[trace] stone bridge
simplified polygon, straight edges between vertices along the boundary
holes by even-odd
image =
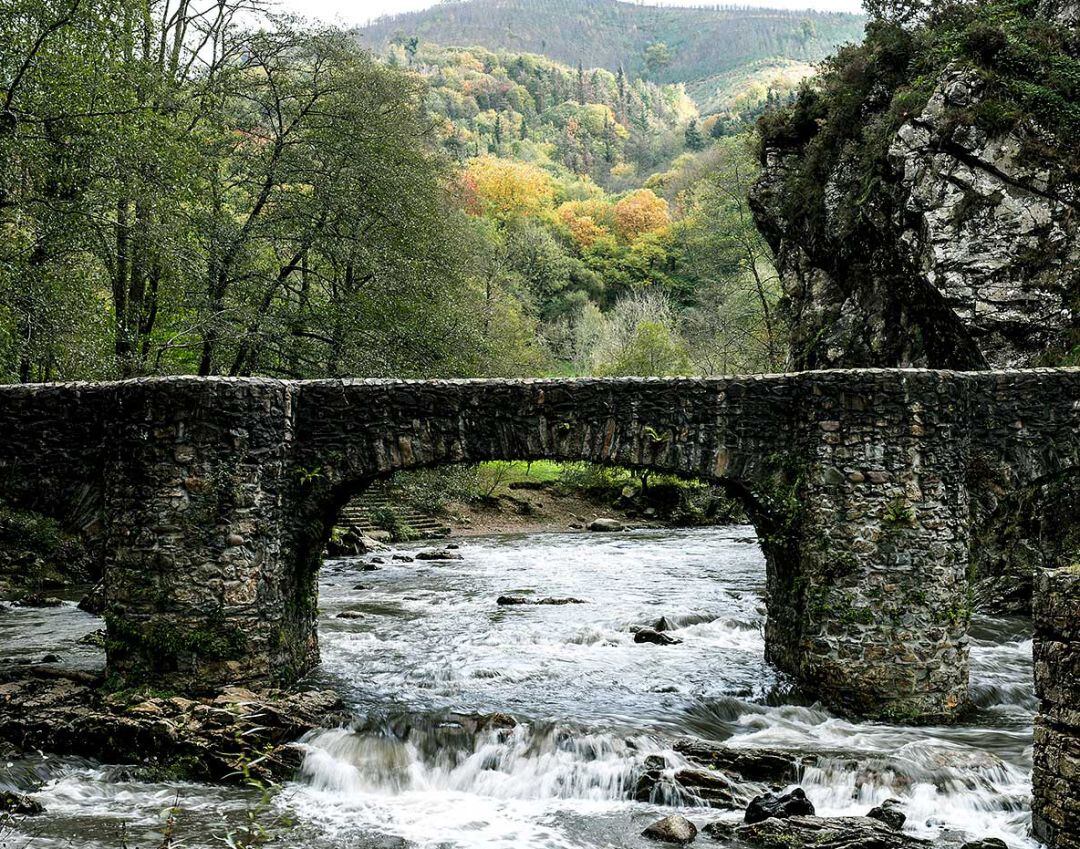
[[[965,706],[968,686],[969,559],[972,524],[969,493],[985,486],[1010,491],[1044,484],[1080,469],[1080,369],[1005,371],[856,370],[708,379],[612,379],[455,381],[207,379],[181,377],[98,384],[0,386],[0,495],[10,502],[63,518],[88,503],[96,504],[106,586],[109,672],[130,683],[161,682],[174,689],[207,689],[226,682],[289,684],[317,664],[317,574],[325,542],[341,506],[371,483],[401,470],[501,459],[583,460],[688,475],[717,483],[742,502],[758,530],[768,567],[767,658],[834,709],[900,720],[949,719]],[[1075,729],[1078,712],[1062,708],[1054,722]]]

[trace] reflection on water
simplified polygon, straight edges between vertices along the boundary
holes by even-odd
[[[565,534],[480,539],[463,542],[461,561],[388,562],[375,572],[362,572],[360,559],[330,562],[323,573],[321,681],[340,690],[360,717],[356,730],[330,729],[309,736],[303,769],[274,805],[299,821],[298,828],[271,845],[525,847],[643,846],[640,830],[666,808],[630,801],[647,755],[662,753],[671,769],[686,763],[671,747],[677,738],[692,735],[736,746],[785,748],[816,755],[800,781],[821,814],[861,814],[890,796],[903,799],[911,833],[926,837],[1002,837],[1014,848],[1035,846],[1026,838],[1032,714],[1031,647],[1022,623],[979,617],[972,632],[974,718],[965,726],[917,729],[842,720],[817,707],[785,703],[782,684],[762,658],[764,562],[748,528],[642,532],[608,536]],[[237,816],[252,798],[237,790],[127,782],[114,771],[74,762],[54,765],[39,799],[50,809],[43,831],[53,836],[83,833],[86,846],[118,847],[113,820],[127,820],[133,829],[151,829],[179,790],[185,813],[185,846],[212,845],[223,816]],[[635,645],[632,629],[663,617],[677,629],[678,646]],[[574,596],[587,604],[499,607],[499,595]],[[479,727],[449,713],[511,713],[518,721]],[[687,807],[687,799],[665,799],[699,823],[734,814]],[[31,636],[27,652],[44,650]],[[336,618],[346,610],[360,618]]]

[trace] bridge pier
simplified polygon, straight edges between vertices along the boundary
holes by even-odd
[[[950,721],[968,700],[970,603],[967,573],[969,549],[968,497],[964,472],[968,454],[964,385],[935,373],[916,373],[882,381],[880,374],[822,374],[808,389],[800,451],[794,454],[798,484],[789,537],[770,559],[766,657],[829,706],[843,712],[898,721]]]
[[[117,397],[117,423],[112,429],[106,488],[110,551],[105,568],[108,673],[117,683],[150,685],[183,692],[209,691],[229,683],[260,684],[288,683],[317,661],[317,642],[296,640],[291,615],[299,602],[314,616],[314,600],[300,600],[301,589],[282,559],[282,540],[290,506],[291,393],[287,384],[270,380],[169,379],[125,384]]]

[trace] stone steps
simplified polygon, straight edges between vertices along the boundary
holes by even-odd
[[[337,522],[338,527],[353,527],[365,533],[370,533],[382,529],[373,520],[374,513],[380,510],[392,510],[401,522],[413,530],[421,539],[447,536],[450,532],[449,526],[441,519],[395,502],[392,496],[383,491],[369,491],[348,503],[340,512]]]

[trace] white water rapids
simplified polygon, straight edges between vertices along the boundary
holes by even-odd
[[[978,709],[966,724],[953,727],[909,728],[841,719],[816,706],[793,703],[762,656],[764,562],[750,530],[742,527],[607,535],[557,534],[465,540],[459,562],[387,562],[376,571],[361,571],[366,558],[329,562],[321,590],[322,683],[337,688],[359,717],[355,729],[326,729],[304,739],[305,763],[263,817],[288,816],[296,825],[275,827],[270,847],[634,847],[648,845],[639,832],[650,822],[676,809],[700,824],[742,814],[695,806],[690,798],[664,797],[658,804],[633,802],[633,789],[649,755],[663,755],[670,771],[686,763],[672,745],[689,736],[733,746],[780,748],[817,756],[799,780],[820,814],[862,814],[888,797],[902,799],[910,833],[957,845],[966,838],[1000,837],[1016,849],[1035,847],[1027,836],[1032,714],[1031,645],[1022,622],[979,617],[972,632],[973,696]],[[189,784],[167,785],[134,781],[121,769],[80,762],[20,762],[7,767],[15,785],[33,773],[47,782],[35,796],[48,808],[32,847],[71,845],[120,849],[120,824],[126,823],[128,845],[153,849],[162,811],[179,795],[183,846],[212,846],[252,803],[251,793]],[[76,636],[79,613],[67,610],[25,612],[18,651],[60,650]],[[631,628],[663,617],[676,624],[681,646],[635,645]],[[494,600],[504,594],[581,598],[585,604],[498,607]],[[474,728],[452,719],[451,714],[506,713],[519,720],[515,727]],[[336,618],[343,611],[359,612],[360,618]]]

